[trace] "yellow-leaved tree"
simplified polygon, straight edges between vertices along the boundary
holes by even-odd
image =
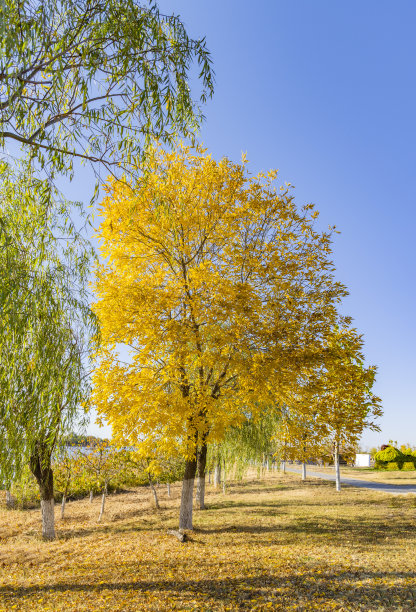
[[[93,399],[99,414],[107,419],[118,442],[152,453],[156,447],[164,455],[179,447],[186,462],[180,513],[180,528],[192,528],[192,502],[195,474],[200,476],[199,496],[202,503],[207,443],[221,440],[228,427],[282,401],[302,372],[315,367],[323,358],[322,345],[337,319],[337,303],[346,293],[345,287],[335,281],[330,256],[330,234],[314,230],[315,213],[311,204],[300,210],[295,205],[290,187],[275,188],[276,170],[253,177],[247,171],[245,159],[238,165],[224,158],[216,162],[205,150],[181,145],[171,153],[155,147],[149,162],[150,168],[138,189],[114,180],[107,185],[107,195],[101,205],[102,222],[98,234],[103,262],[96,270],[95,290],[97,299],[94,309],[102,325],[102,350],[94,377]]]
[[[340,492],[341,486],[339,463],[340,448],[343,446],[347,448],[356,446],[365,428],[375,431],[381,431],[375,420],[382,416],[381,399],[373,393],[372,388],[374,384],[377,369],[375,365],[364,366],[363,339],[355,328],[345,325],[340,327],[336,326],[328,338],[328,344],[327,348],[331,356],[317,374],[316,383],[321,390],[314,399],[315,406],[310,408],[317,414],[318,420],[332,444],[335,472],[336,490]]]

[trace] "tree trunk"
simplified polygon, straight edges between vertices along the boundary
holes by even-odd
[[[160,509],[159,503],[158,500],[157,492],[150,475],[150,473],[148,473],[149,485],[152,491],[154,499],[156,509]]]
[[[93,490],[90,490],[89,499],[90,503],[94,502],[93,501]]]
[[[281,468],[283,473],[285,474],[286,472],[286,462],[284,459],[281,463]]]
[[[335,473],[336,491],[341,491],[340,471],[339,458],[339,442],[335,440],[334,447],[334,461]]]
[[[208,483],[211,484],[211,470],[209,470],[208,473]]]
[[[6,507],[9,509],[13,509],[15,504],[15,502],[14,498],[11,493],[11,492],[8,488],[6,491]]]
[[[192,518],[193,500],[193,492],[197,463],[196,458],[191,460],[187,460],[185,464],[185,472],[182,485],[181,503],[180,510],[179,529],[187,529],[192,530],[193,528]]]
[[[168,481],[167,486],[167,492],[169,497],[171,497],[170,484]]]
[[[62,498],[61,511],[61,519],[64,519],[64,515],[66,502],[66,494],[64,493]]]
[[[98,522],[101,522],[104,511],[106,498],[107,492],[107,483],[106,481],[104,488],[102,496],[102,500],[101,505],[100,512],[98,520]]]
[[[53,472],[51,466],[51,455],[50,450],[43,444],[37,441],[30,459],[30,468],[38,483],[41,501],[42,527],[42,535],[44,539],[51,540],[55,539],[54,512],[54,501]]]
[[[214,469],[214,485],[217,489],[221,483],[221,465],[219,461],[218,461]]]
[[[207,445],[203,444],[197,455],[197,476],[196,499],[196,507],[201,510],[205,510],[205,475],[207,452]]]
[[[302,481],[305,481],[306,479],[306,463],[304,462],[302,462]]]

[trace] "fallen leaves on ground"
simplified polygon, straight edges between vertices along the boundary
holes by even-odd
[[[97,523],[100,501],[97,497],[91,505],[88,499],[67,503],[67,518],[61,521],[57,507],[57,540],[50,543],[40,540],[40,511],[0,510],[0,610],[45,611],[139,611],[202,610],[206,611],[245,610],[393,610],[410,611],[416,609],[416,497],[391,495],[347,488],[337,495],[331,483],[311,479],[304,484],[294,475],[269,474],[268,478],[229,484],[225,495],[207,485],[207,511],[195,511],[193,532],[185,545],[166,533],[167,529],[177,527],[180,485],[171,486],[172,497],[168,498],[165,486],[158,487],[162,510],[152,510],[150,492],[144,488],[108,497],[103,523]]]

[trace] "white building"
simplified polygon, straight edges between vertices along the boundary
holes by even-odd
[[[370,467],[370,461],[371,457],[369,453],[364,453],[360,454],[356,454],[355,465],[355,467]]]

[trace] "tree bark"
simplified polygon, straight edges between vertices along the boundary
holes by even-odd
[[[30,458],[30,468],[38,483],[41,501],[42,527],[42,535],[44,539],[51,540],[55,539],[54,512],[54,501],[53,472],[51,466],[51,454],[49,449],[42,442],[37,442]]]
[[[94,502],[93,501],[93,490],[90,490],[89,499],[90,503]]]
[[[215,466],[214,471],[214,485],[217,489],[221,483],[221,465],[219,461],[218,461]]]
[[[180,531],[174,530],[167,530],[167,534],[172,535],[175,537],[182,543],[186,542],[188,538],[187,537],[186,533],[181,533]]]
[[[13,509],[15,504],[15,502],[14,498],[11,493],[11,492],[8,488],[6,491],[6,507],[9,509]]]
[[[102,500],[101,505],[100,512],[98,520],[98,522],[101,522],[104,511],[106,498],[107,492],[107,483],[106,481],[104,488],[102,496]]]
[[[340,471],[339,458],[339,442],[335,440],[334,447],[334,461],[335,473],[336,491],[341,491]]]
[[[150,475],[148,473],[149,485],[152,491],[154,499],[156,509],[160,509],[160,506],[158,500],[157,492],[153,482]]]
[[[66,502],[66,494],[64,493],[62,498],[61,511],[61,519],[64,519],[64,515]]]
[[[171,497],[170,484],[168,481],[167,486],[167,492],[169,497]]]
[[[179,529],[187,529],[192,530],[193,528],[192,516],[193,504],[193,492],[197,463],[196,458],[191,460],[187,460],[185,464],[185,472],[182,485],[181,503],[180,510]]]
[[[207,452],[207,445],[203,444],[197,455],[197,476],[196,499],[196,507],[201,510],[205,510],[205,475]]]
[[[302,462],[302,481],[305,481],[306,479],[306,462]]]
[[[283,473],[285,474],[286,472],[286,462],[284,459],[281,463],[281,468]]]
[[[54,506],[54,500],[55,499],[51,498],[46,500],[41,498],[42,529],[42,534],[43,538],[47,540],[51,540],[55,539],[55,529]]]

